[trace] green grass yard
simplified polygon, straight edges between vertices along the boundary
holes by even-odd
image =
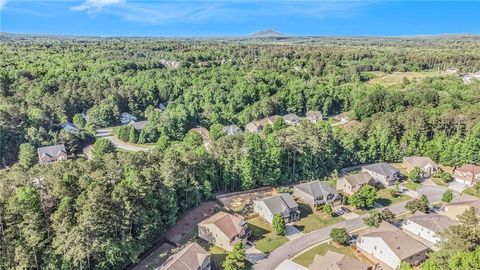
[[[338,216],[337,217],[333,217],[325,213],[321,212],[313,212],[311,208],[307,205],[303,203],[299,203],[299,209],[301,213],[300,220],[294,223],[295,227],[304,233],[306,233],[323,228],[336,223],[343,221],[343,218]]]
[[[198,238],[197,237],[196,242],[211,254],[211,265],[212,265],[211,269],[214,270],[220,270],[224,269],[222,265],[226,258],[228,254],[229,253],[225,250],[217,246],[213,245],[202,239]],[[247,270],[251,269],[252,265],[251,263],[247,261],[245,270],[246,269]]]
[[[327,251],[331,251],[339,253],[359,260],[368,264],[372,264],[369,260],[360,254],[356,255],[356,252],[350,247],[342,247],[344,246],[337,247],[331,244],[325,243],[316,246],[294,258],[293,261],[303,266],[308,267],[313,261],[315,255],[325,255]]]
[[[405,201],[409,200],[412,198],[409,196],[404,194],[400,194],[396,197],[392,197],[388,189],[384,188],[385,189],[378,190],[377,193],[378,199],[375,201],[383,206],[388,206],[399,203]]]
[[[441,76],[442,74],[438,72],[432,72],[428,71],[424,72],[395,72],[388,74],[383,72],[377,71],[372,72],[364,72],[362,73],[370,78],[368,82],[370,84],[379,84],[385,86],[391,86],[400,85],[403,83],[403,79],[406,78],[411,82],[415,81],[419,81],[424,79],[428,77],[432,77]]]
[[[433,182],[437,185],[447,187],[448,185],[448,183],[444,182],[442,179],[434,177],[431,178],[432,182]]]
[[[416,191],[419,187],[423,186],[421,184],[413,182],[413,181],[408,180],[408,181],[404,183],[404,186],[411,190]]]
[[[272,230],[271,225],[266,222],[260,217],[256,217],[246,221],[249,225],[249,228],[252,230],[252,234],[255,239],[255,247],[259,250],[265,253],[268,253],[272,251],[287,242],[289,240],[284,236],[277,236]]]
[[[469,195],[475,196],[479,198],[480,198],[480,191],[476,191],[475,187],[470,187],[466,189],[462,192]]]

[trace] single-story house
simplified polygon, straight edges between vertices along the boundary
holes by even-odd
[[[471,164],[466,164],[454,170],[454,180],[463,184],[471,186],[475,184],[477,182],[476,181],[480,180],[480,166],[478,166]]]
[[[290,194],[286,193],[280,193],[282,194],[275,195],[258,200],[253,200],[254,206],[254,212],[259,214],[263,219],[270,223],[272,223],[274,215],[278,214],[282,215],[286,223],[293,222],[299,219],[300,215],[298,208],[298,204],[294,200]]]
[[[121,124],[125,125],[130,123],[132,121],[136,121],[137,119],[138,118],[134,116],[129,113],[125,112],[122,112],[120,116],[120,120]]]
[[[223,128],[226,135],[230,135],[239,134],[243,132],[241,128],[236,125],[230,125],[228,126],[224,126]]]
[[[188,244],[169,258],[161,267],[162,270],[211,270],[211,255],[197,243],[193,241],[193,243]]]
[[[133,126],[135,130],[140,131],[145,128],[145,127],[148,122],[149,121],[132,121],[134,120],[130,121],[129,125]]]
[[[417,167],[421,169],[424,177],[429,177],[436,173],[439,169],[439,166],[433,161],[428,157],[423,157],[413,156],[411,157],[405,157],[404,156],[402,165],[406,170],[408,172],[412,171],[415,167]]]
[[[348,112],[343,112],[339,114],[334,116],[333,119],[334,119],[341,122],[342,123],[346,123],[350,120],[348,114]]]
[[[315,123],[320,121],[323,120],[323,114],[319,111],[307,111],[305,115],[307,120],[309,120],[311,122]]]
[[[284,115],[283,118],[285,122],[285,124],[294,126],[300,124],[301,119],[298,115],[291,113]]]
[[[400,175],[400,171],[388,163],[383,162],[381,163],[377,163],[369,165],[362,167],[362,172],[366,172],[370,174],[375,180],[377,183],[381,184],[386,187],[393,186],[396,180],[400,179],[401,173]]]
[[[318,181],[313,181],[305,183],[299,184],[294,186],[293,192],[293,196],[301,199],[308,203],[313,207],[320,205],[327,204],[325,203],[331,204],[340,203],[341,198],[339,193],[334,189],[324,182]]]
[[[342,254],[328,250],[325,255],[321,256],[321,255],[316,254],[313,261],[309,266],[308,270],[370,270],[371,266],[343,254]]]
[[[198,224],[198,236],[203,239],[228,251],[232,250],[234,244],[240,241],[245,244],[248,237],[251,233],[247,223],[239,217],[225,212],[219,212],[214,215],[204,220]]]
[[[429,250],[427,246],[409,236],[405,233],[395,226],[385,221],[383,221],[378,228],[370,228],[367,233],[361,236],[357,240],[357,248],[367,257],[371,256],[376,259],[384,263],[395,270],[401,263],[403,261],[412,265],[417,265],[424,261]]]
[[[440,240],[439,234],[445,232],[449,227],[459,224],[455,221],[446,216],[437,214],[427,214],[417,211],[414,215],[408,218],[404,221],[402,225],[402,229],[411,233],[433,244],[437,244]]]
[[[360,172],[362,173],[350,174],[349,174],[339,178],[336,184],[336,188],[337,190],[342,191],[348,194],[352,194],[359,190],[363,185],[371,185],[371,186],[375,185],[375,180],[369,173],[365,172]]]
[[[439,212],[439,214],[449,217],[451,219],[458,221],[458,216],[464,213],[467,209],[471,207],[475,207],[478,210],[480,210],[480,200],[476,197],[470,195],[464,194],[460,195],[462,196],[454,197],[453,199],[450,203],[444,206]]]
[[[80,131],[81,130],[72,123],[67,121],[68,122],[66,122],[61,126],[63,130],[69,133],[79,133]]]
[[[206,128],[200,127],[196,127],[198,128],[193,128],[189,130],[192,132],[194,132],[198,134],[202,137],[202,139],[204,142],[209,140],[209,132]]]
[[[38,148],[37,150],[39,161],[40,164],[53,162],[59,160],[66,160],[67,158],[67,153],[64,144],[57,144],[59,145],[55,145],[43,147]]]

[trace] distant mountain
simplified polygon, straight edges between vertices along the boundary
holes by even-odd
[[[265,30],[259,31],[250,35],[250,37],[280,37],[287,36],[282,33],[269,29]]]

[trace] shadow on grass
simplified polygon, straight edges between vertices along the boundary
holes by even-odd
[[[254,238],[251,240],[259,240],[263,238],[265,237],[263,236],[271,232],[267,230],[258,226],[252,224],[248,224],[249,228],[252,230],[252,234],[251,238]]]
[[[305,230],[305,226],[303,225],[295,225],[293,226],[299,230],[299,231],[303,232]]]
[[[212,265],[211,269],[214,270],[222,270],[223,268],[223,266],[222,265],[225,260],[227,256],[227,254],[212,254],[211,257],[211,265]]]
[[[312,208],[309,205],[302,202],[298,202],[298,208],[300,212],[300,218],[302,218],[306,217],[311,214],[313,214]]]
[[[392,200],[385,198],[379,198],[375,200],[375,202],[383,206],[387,206],[391,205],[392,201]]]

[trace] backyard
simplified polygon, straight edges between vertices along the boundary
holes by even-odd
[[[387,188],[383,188],[385,189],[378,190],[377,193],[378,198],[376,199],[376,203],[377,203],[383,206],[388,206],[402,202],[411,199],[411,197],[407,195],[403,194],[399,194],[395,197],[392,196]]]
[[[369,260],[360,254],[357,254],[355,250],[347,245],[346,247],[342,246],[337,247],[332,244],[325,243],[316,246],[312,248],[301,254],[293,259],[293,261],[303,266],[308,267],[313,261],[315,255],[325,255],[327,251],[331,251],[339,253],[357,259],[368,264],[373,264]]]
[[[247,220],[249,227],[252,231],[252,235],[255,243],[255,247],[262,252],[267,253],[272,252],[272,251],[288,241],[287,237],[283,236],[278,236],[273,232],[270,224],[266,223],[261,217],[256,217],[251,219]]]
[[[339,216],[333,217],[330,215],[323,212],[313,212],[309,205],[300,202],[298,203],[300,212],[300,220],[294,223],[294,225],[296,228],[304,233],[306,233],[323,228],[336,223],[343,221],[343,218]]]
[[[228,254],[228,252],[221,248],[217,246],[213,245],[202,239],[198,238],[197,237],[196,242],[211,254],[211,265],[212,265],[211,269],[214,270],[222,270],[223,266],[222,265],[226,258]],[[246,270],[251,269],[252,264],[251,263],[247,261],[246,264]]]

